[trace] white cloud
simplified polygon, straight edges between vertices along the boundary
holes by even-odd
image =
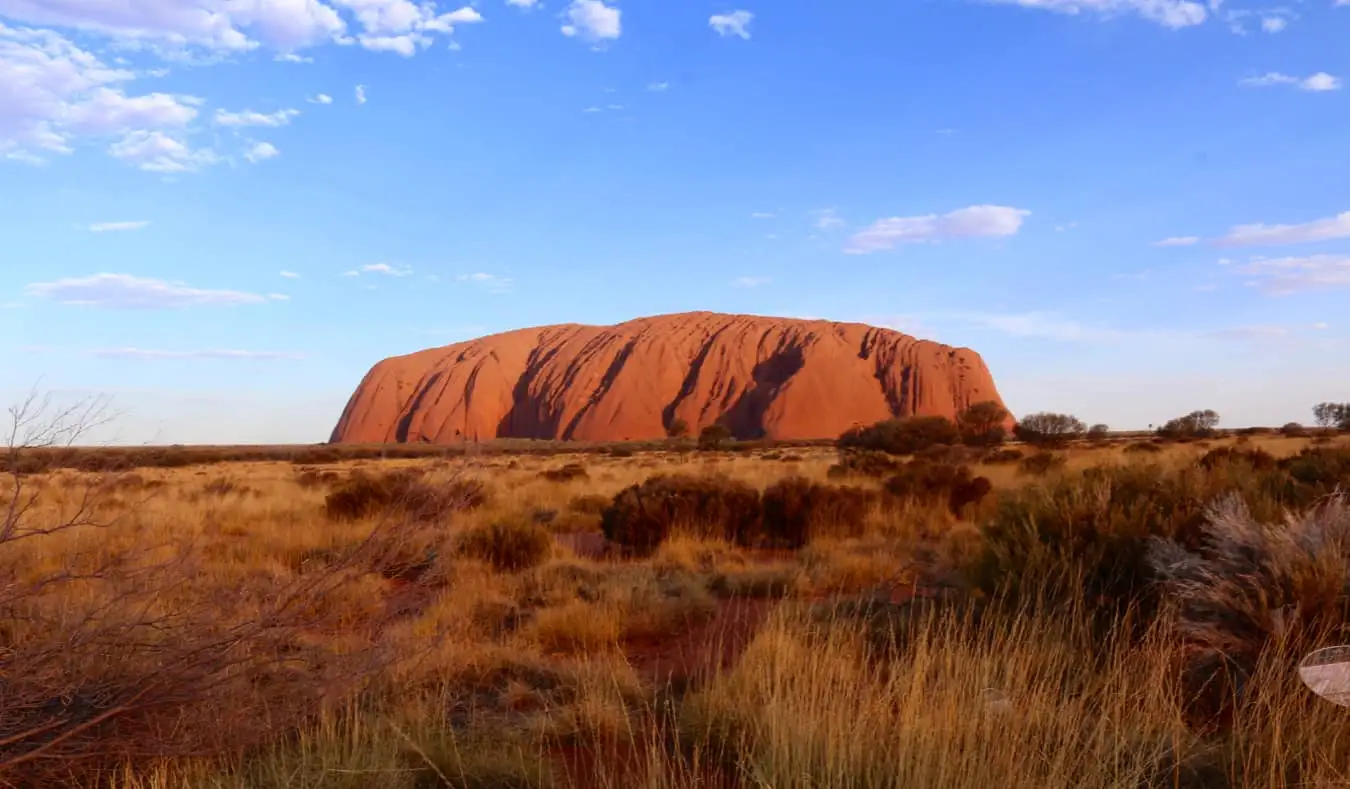
[[[1061,233],[1069,231],[1078,227],[1078,221],[1070,221],[1070,222],[1055,226],[1055,231]]]
[[[1297,293],[1337,289],[1350,287],[1350,255],[1339,254],[1321,254],[1302,257],[1252,258],[1247,263],[1233,268],[1234,273],[1247,276],[1250,284],[1271,296],[1285,296]]]
[[[663,92],[667,91],[670,85],[669,82],[663,82],[658,82],[648,83],[647,90],[651,92]]]
[[[948,239],[986,237],[1004,237],[1016,234],[1020,228],[1024,218],[1031,213],[1027,210],[995,205],[978,205],[955,210],[943,215],[932,214],[914,217],[894,217],[879,220],[851,237],[844,250],[852,254],[865,254],[894,248],[897,244],[932,242]]]
[[[279,62],[286,62],[304,64],[311,64],[315,62],[312,57],[301,56],[291,52],[287,52],[278,55],[273,59]]]
[[[620,38],[621,32],[621,12],[617,7],[608,6],[601,0],[572,0],[565,13],[566,21],[561,30],[564,35],[570,37],[578,37],[584,40],[598,42]]]
[[[283,271],[278,272],[281,277],[289,279],[298,279],[302,276],[295,272],[290,271],[286,270],[281,270]]]
[[[1335,216],[1298,224],[1282,224],[1270,225],[1262,223],[1243,224],[1232,227],[1228,233],[1215,241],[1218,245],[1227,247],[1248,246],[1265,246],[1316,242],[1350,237],[1350,211],[1345,211]]]
[[[8,27],[0,22],[0,158],[40,164],[48,154],[71,154],[79,137],[108,138],[136,131],[182,130],[196,117],[201,100],[196,97],[158,93],[128,96],[124,87],[137,76],[129,69],[112,67],[53,31]],[[5,3],[13,0],[0,0],[0,16],[5,16]]]
[[[360,36],[359,40],[363,47],[372,51],[394,52],[405,57],[411,57],[416,54],[419,47],[428,47],[432,42],[430,37],[419,34],[406,34],[397,36]]]
[[[1152,243],[1152,246],[1164,247],[1181,246],[1189,246],[1197,244],[1201,239],[1196,236],[1180,236],[1166,238]]]
[[[1288,75],[1278,72],[1269,72],[1260,76],[1244,78],[1237,83],[1243,87],[1264,87],[1278,85],[1291,85],[1308,92],[1325,92],[1339,90],[1341,86],[1341,82],[1339,78],[1325,72],[1319,72],[1307,77],[1299,77]]]
[[[329,105],[333,103],[332,97],[326,94],[320,93],[313,97],[306,100],[310,103],[325,105]]]
[[[527,9],[535,7],[538,4],[539,0],[506,0],[507,4],[518,7]]]
[[[184,284],[123,274],[101,273],[81,278],[63,278],[50,282],[29,284],[25,290],[27,294],[51,300],[62,304],[117,309],[165,309],[195,306],[229,306],[264,303],[266,298],[257,294],[237,291],[193,288]]]
[[[367,102],[367,98],[364,84],[355,86],[354,94],[355,100],[358,105],[362,105]]]
[[[1264,17],[1261,21],[1261,27],[1264,32],[1271,33],[1276,33],[1285,29],[1288,24],[1288,20],[1281,17]]]
[[[711,16],[709,20],[710,27],[720,35],[724,37],[733,35],[747,40],[751,37],[748,28],[754,18],[754,13],[743,10],[737,10],[727,14],[719,14]]]
[[[286,294],[276,293],[271,293],[267,294],[267,299],[274,301],[290,301],[292,297]]]
[[[402,266],[396,266],[385,263],[377,263],[364,265],[357,269],[351,270],[344,273],[344,276],[358,276],[363,273],[397,277],[405,277],[414,273],[410,267]]]
[[[303,354],[287,352],[215,349],[182,351],[138,348],[134,347],[121,347],[89,350],[86,355],[103,358],[115,358],[151,360],[180,359],[272,360],[297,360],[305,358]]]
[[[90,224],[87,229],[91,232],[100,233],[107,232],[130,231],[142,229],[149,225],[150,221],[141,220],[137,221],[123,221],[99,222]]]
[[[1110,17],[1133,14],[1170,29],[1178,29],[1203,24],[1208,17],[1207,8],[1200,3],[1189,0],[993,0],[1001,3],[1071,15],[1089,13],[1104,17]]]
[[[845,222],[842,218],[838,216],[835,209],[824,209],[816,212],[816,219],[815,226],[820,229],[829,229],[844,226]]]
[[[220,109],[215,112],[214,120],[217,125],[229,127],[277,127],[288,125],[292,119],[301,113],[297,109],[284,109],[271,113],[264,114],[251,110],[246,110],[239,112],[230,112]]]
[[[211,149],[193,150],[186,142],[159,131],[136,130],[129,132],[120,140],[110,146],[109,151],[114,157],[134,165],[143,171],[171,174],[193,172],[217,162],[218,158]]]
[[[258,142],[249,148],[244,154],[245,158],[251,163],[256,163],[274,158],[280,155],[280,151],[273,145],[267,142]]]
[[[735,279],[730,284],[735,287],[754,288],[769,284],[773,281],[768,277],[743,276]]]
[[[476,273],[457,275],[456,280],[463,282],[467,282],[479,285],[486,288],[490,293],[507,293],[514,289],[514,279],[481,272]]]

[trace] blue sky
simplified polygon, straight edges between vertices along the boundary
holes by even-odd
[[[379,358],[498,331],[557,322],[611,323],[644,315],[700,309],[869,322],[980,351],[1015,414],[1051,408],[1129,429],[1212,406],[1232,425],[1307,421],[1313,402],[1350,399],[1350,104],[1341,79],[1350,76],[1350,3],[1316,0],[1288,5],[1146,0],[656,2],[652,0],[484,0],[468,5],[388,0],[0,0],[0,394],[12,401],[26,388],[110,395],[120,415],[108,439],[132,443],[323,441],[360,376]]]

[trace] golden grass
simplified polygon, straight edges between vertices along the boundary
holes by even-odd
[[[145,761],[107,780],[114,786],[240,789],[463,786],[695,786],[719,769],[749,785],[781,787],[1013,787],[1264,786],[1345,785],[1350,739],[1335,707],[1313,705],[1275,668],[1252,717],[1224,738],[1205,737],[1184,725],[1175,694],[1174,646],[1157,633],[1140,645],[1096,645],[1072,612],[1041,612],[972,629],[950,618],[931,625],[897,651],[879,651],[866,626],[845,609],[807,609],[805,601],[861,597],[915,580],[919,564],[966,551],[973,532],[940,508],[876,509],[860,539],[822,541],[792,555],[759,555],[716,541],[675,536],[643,562],[610,562],[574,556],[560,543],[541,566],[506,573],[454,551],[458,535],[500,522],[538,523],[555,531],[596,529],[595,502],[660,471],[717,472],[762,489],[791,473],[824,483],[835,456],[829,448],[801,447],[789,463],[757,453],[480,457],[313,463],[311,476],[292,463],[275,461],[144,469],[122,479],[98,507],[104,527],[77,529],[6,547],[2,565],[29,579],[123,554],[143,565],[190,553],[192,576],[164,587],[154,604],[172,612],[198,600],[221,600],[221,620],[243,619],[269,592],[311,578],[361,544],[376,523],[332,521],[324,515],[324,472],[422,467],[429,485],[467,476],[491,487],[491,502],[418,531],[416,549],[432,566],[417,584],[392,580],[371,567],[348,568],[349,579],[305,604],[322,610],[328,630],[308,634],[338,653],[362,640],[383,656],[361,693],[314,715],[300,730],[220,762],[184,759]],[[673,642],[716,617],[727,599],[785,598],[736,663],[675,704],[657,678],[643,675],[632,645]],[[39,601],[73,616],[115,593],[121,581],[111,577],[70,584]],[[56,517],[94,475],[65,470],[43,477],[42,517]],[[1122,442],[1068,450],[1065,473],[1106,462],[1130,462]],[[559,747],[592,744],[600,756],[582,779],[559,767]],[[1002,491],[1027,483],[1014,464],[975,467]],[[1307,440],[1257,436],[1246,444],[1282,456],[1297,452]],[[1204,453],[1205,446],[1172,445],[1150,461],[1176,462]],[[539,475],[572,462],[587,466],[586,478],[554,482]],[[606,756],[617,741],[625,743],[624,758]]]

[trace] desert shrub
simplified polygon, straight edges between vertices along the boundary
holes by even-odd
[[[826,474],[831,477],[856,476],[879,478],[895,473],[902,464],[887,453],[875,450],[856,449],[840,451],[838,462],[830,466]]]
[[[1024,453],[1020,450],[1013,448],[1002,448],[991,451],[981,458],[981,462],[991,465],[997,465],[1015,463],[1023,459]]]
[[[1280,493],[1285,501],[1295,506],[1306,506],[1321,497],[1334,492],[1350,489],[1350,447],[1319,446],[1306,449],[1298,454],[1279,461],[1279,467],[1286,477],[1283,481],[1284,488]]]
[[[1164,451],[1162,446],[1151,441],[1137,441],[1129,444],[1124,447],[1123,452],[1130,454],[1158,454]]]
[[[303,489],[310,489],[334,483],[339,479],[339,475],[332,471],[323,471],[312,468],[301,468],[296,475],[295,480],[296,484]]]
[[[684,419],[678,418],[673,418],[668,424],[666,428],[666,433],[669,438],[685,438],[689,433],[689,425]]]
[[[1345,431],[1350,431],[1350,403],[1341,403],[1325,402],[1314,406],[1313,411],[1315,421],[1319,427]]]
[[[456,550],[460,555],[488,562],[497,570],[503,572],[514,572],[535,567],[547,560],[551,553],[554,543],[552,535],[542,526],[528,519],[517,518],[494,521],[468,529],[458,535]]]
[[[703,428],[699,434],[698,445],[700,449],[709,450],[716,450],[733,437],[729,428],[721,424],[712,424]]]
[[[1009,415],[1006,409],[996,401],[983,401],[971,405],[959,414],[956,421],[960,434],[960,440],[968,446],[987,447],[995,446],[1003,442],[1006,436],[1004,424]]]
[[[817,536],[861,536],[867,512],[878,499],[876,492],[859,487],[822,485],[798,476],[791,476],[780,480],[767,488],[762,495],[763,516],[759,546],[796,549],[804,546]]]
[[[1308,435],[1307,429],[1299,423],[1295,422],[1288,422],[1280,428],[1280,432],[1283,436],[1290,437],[1304,437]]]
[[[557,468],[547,469],[539,473],[541,478],[554,482],[568,482],[580,479],[586,479],[589,475],[587,469],[584,464],[572,462]]]
[[[913,454],[913,459],[918,461],[937,464],[964,465],[974,462],[981,456],[982,450],[972,447],[961,445],[944,445],[940,444],[927,447]]]
[[[1275,663],[1291,673],[1301,657],[1318,646],[1343,642],[1350,633],[1350,502],[1340,497],[1301,515],[1273,521],[1255,518],[1239,499],[1229,498],[1212,506],[1204,523],[1200,544],[1190,548],[1173,540],[1159,540],[1150,547],[1150,565],[1176,606],[1176,629],[1187,646],[1183,654],[1183,683],[1190,712],[1203,723],[1226,717],[1249,701],[1250,684],[1264,655],[1276,653]]]
[[[969,467],[946,464],[937,464],[911,461],[885,483],[885,490],[897,498],[930,505],[945,502],[954,515],[960,518],[966,506],[981,501],[992,489],[992,485],[987,478],[973,475]]]
[[[1100,441],[1109,437],[1110,431],[1109,426],[1103,423],[1098,423],[1090,426],[1085,434],[1087,438],[1094,441]]]
[[[1037,447],[1055,447],[1062,446],[1075,439],[1082,437],[1087,428],[1082,421],[1072,415],[1045,412],[1028,415],[1022,418],[1013,430],[1018,439]]]
[[[1157,430],[1158,436],[1173,439],[1197,439],[1215,435],[1216,428],[1220,420],[1219,415],[1214,410],[1207,409],[1194,411],[1184,416],[1170,420]]]
[[[1098,616],[1097,626],[1108,627],[1131,610],[1146,620],[1156,612],[1160,600],[1147,559],[1149,543],[1155,538],[1170,539],[1183,546],[1197,546],[1210,503],[1236,489],[1262,517],[1275,517],[1286,506],[1256,470],[1231,466],[1210,471],[1196,465],[1171,471],[1152,464],[1096,467],[1033,484],[1001,498],[995,514],[981,526],[982,545],[968,568],[970,582],[990,595],[1004,591],[1010,600],[1035,600],[1051,604],[1083,603]]]
[[[937,416],[925,416],[884,420],[869,426],[853,428],[843,434],[836,443],[841,450],[861,449],[880,451],[895,455],[909,455],[931,446],[940,444],[947,445],[958,443],[961,436],[956,424],[945,418]]]
[[[402,470],[373,475],[358,470],[332,490],[325,498],[325,512],[332,520],[352,520],[372,517],[383,514],[420,520],[433,520],[451,512],[472,509],[483,505],[488,499],[487,487],[481,481],[469,479],[457,479],[439,486],[426,483],[417,472]]]
[[[1242,464],[1257,470],[1270,470],[1276,468],[1277,460],[1273,455],[1261,449],[1243,449],[1228,447],[1219,447],[1210,450],[1199,459],[1199,465],[1203,468],[1212,470],[1228,464]]]
[[[1064,456],[1051,452],[1041,451],[1028,456],[1019,461],[1018,466],[1019,473],[1032,476],[1044,476],[1054,471],[1062,470],[1067,461]]]
[[[720,476],[696,476],[680,474],[660,474],[620,491],[602,514],[601,529],[608,540],[639,555],[649,555],[678,527],[698,534],[715,536],[743,544],[758,534],[761,515],[760,497],[755,489],[743,483]]]
[[[635,454],[633,449],[627,447],[613,446],[608,449],[607,453],[610,457],[617,458],[632,458]]]
[[[609,497],[599,494],[582,494],[572,498],[567,507],[574,512],[601,515],[613,500]]]

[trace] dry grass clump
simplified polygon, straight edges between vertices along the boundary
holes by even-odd
[[[331,520],[357,520],[392,514],[424,520],[438,519],[451,512],[475,509],[487,503],[489,496],[486,485],[479,480],[464,478],[438,484],[427,482],[423,473],[412,468],[372,474],[358,470],[325,497],[324,508]]]
[[[550,557],[555,543],[551,533],[538,524],[521,518],[495,520],[469,528],[458,535],[455,548],[460,555],[484,561],[500,572],[516,572],[540,565]]]
[[[1017,465],[1019,473],[1032,476],[1045,476],[1053,472],[1061,470],[1067,465],[1067,458],[1061,454],[1045,451],[1040,451],[1020,459]]]
[[[837,462],[829,467],[827,474],[832,478],[850,476],[858,476],[874,478],[881,478],[895,473],[901,466],[900,461],[888,454],[879,450],[856,449],[840,451]]]
[[[547,469],[540,472],[540,477],[553,482],[569,482],[586,479],[589,475],[586,465],[579,463],[568,463],[559,467]]]

